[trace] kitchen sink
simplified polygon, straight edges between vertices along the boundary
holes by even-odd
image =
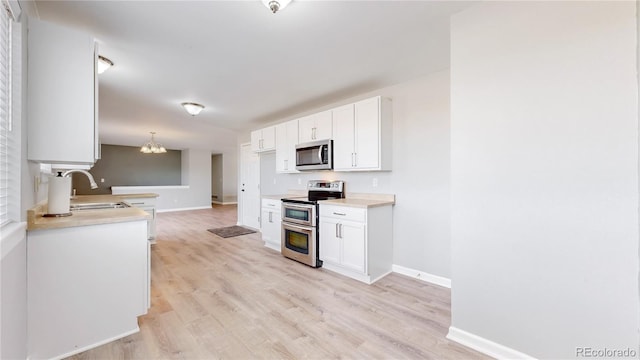
[[[123,202],[111,202],[109,203],[93,203],[71,204],[70,207],[71,211],[94,210],[110,209],[123,208],[127,208],[131,206]]]

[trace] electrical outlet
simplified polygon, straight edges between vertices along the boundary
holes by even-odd
[[[103,179],[102,177],[100,180],[101,183],[104,183],[105,181],[104,177]]]
[[[375,187],[379,186],[378,185],[378,180],[377,178],[373,178],[372,182],[372,186]]]

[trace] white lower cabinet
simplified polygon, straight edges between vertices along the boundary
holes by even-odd
[[[376,207],[366,208],[320,204],[320,228],[319,255],[325,268],[370,284],[390,273],[392,269],[393,253],[392,228],[392,206],[388,205]]]
[[[281,200],[262,198],[261,223],[261,228],[262,240],[265,242],[265,246],[270,248],[279,252],[281,251]]]

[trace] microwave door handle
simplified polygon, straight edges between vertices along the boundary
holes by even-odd
[[[322,150],[324,146],[325,145],[320,145],[319,148],[318,153],[318,157],[320,164],[323,164],[322,151]]]

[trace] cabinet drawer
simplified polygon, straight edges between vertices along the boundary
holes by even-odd
[[[268,209],[277,209],[279,212],[281,208],[281,202],[280,200],[264,198],[262,200],[262,207]]]
[[[129,197],[122,197],[123,200],[130,205],[136,207],[155,207],[156,203],[156,198],[152,197],[137,198]]]
[[[347,220],[351,221],[366,222],[366,209],[362,208],[340,206],[326,205],[320,204],[320,217],[328,217]]]

